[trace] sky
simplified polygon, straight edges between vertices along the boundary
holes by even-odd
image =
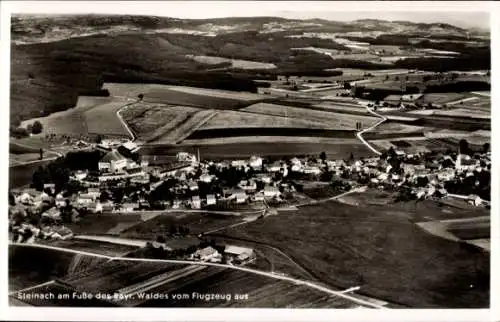
[[[394,2],[388,1],[375,2],[365,1],[348,2],[308,1],[269,1],[264,3],[260,1],[106,1],[6,1],[12,12],[19,13],[44,14],[84,14],[88,13],[103,14],[125,14],[148,15],[195,19],[229,17],[274,16],[301,19],[318,18],[341,21],[348,21],[367,18],[389,20],[405,20],[417,22],[438,22],[447,23],[463,27],[470,27],[489,28],[489,2],[475,2],[471,4],[465,1],[434,2],[420,1],[409,2],[403,1]],[[363,7],[363,11],[358,10]]]

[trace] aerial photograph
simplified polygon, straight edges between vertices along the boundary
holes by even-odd
[[[324,308],[335,309],[490,308],[491,70],[489,13],[470,12],[338,12],[332,3],[331,11],[276,11],[242,6],[229,17],[227,10],[197,16],[181,15],[158,4],[153,10],[99,11],[81,6],[71,13],[40,6],[39,12],[13,13],[10,20],[10,92],[8,206],[8,297],[10,306],[60,307],[215,308]]]

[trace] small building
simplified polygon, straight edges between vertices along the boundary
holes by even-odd
[[[191,201],[191,205],[193,209],[200,209],[201,207],[201,201],[199,196],[193,196]]]
[[[79,170],[73,174],[73,178],[74,178],[78,181],[84,180],[88,175],[88,173],[87,171]],[[107,164],[108,166],[108,171],[109,169],[109,164]]]
[[[251,260],[255,259],[256,257],[254,250],[250,248],[237,246],[233,245],[226,245],[224,251],[224,252],[231,260],[236,262],[237,263],[242,264]]]
[[[44,192],[46,190],[50,191],[51,194],[54,194],[55,192],[55,184],[53,183],[47,183],[49,184],[44,184],[43,187]]]
[[[120,205],[120,211],[123,212],[132,212],[137,209],[138,209],[138,204],[136,203],[124,203]]]
[[[207,204],[208,206],[213,205],[215,205],[217,201],[216,202],[216,198],[215,195],[211,194],[209,194],[206,196]]]
[[[61,218],[61,214],[60,210],[56,207],[53,207],[42,213],[42,218],[44,217],[53,219],[54,220],[60,220]]]
[[[307,174],[311,174],[318,175],[321,173],[321,169],[320,171],[319,167],[313,166],[307,166],[303,168],[303,173]]]
[[[193,181],[191,181],[187,183],[188,189],[191,191],[195,191],[199,189],[197,188],[199,188],[197,183]]]
[[[121,147],[126,150],[130,153],[136,153],[139,149],[138,145],[134,142],[130,141],[128,141],[123,144],[122,145]]]
[[[193,259],[198,259],[202,261],[219,262],[221,261],[222,257],[220,253],[217,250],[210,246],[197,250],[193,255]]]
[[[279,162],[275,162],[271,164],[266,166],[267,171],[270,172],[277,172],[281,170],[281,164]]]
[[[273,186],[266,186],[263,191],[264,197],[271,198],[277,197],[281,195],[281,193],[277,187]]]
[[[67,240],[72,238],[73,237],[73,233],[69,228],[65,226],[60,226],[62,227],[56,227],[52,229],[52,234],[49,236],[53,239]]]
[[[214,177],[213,175],[206,174],[202,174],[199,179],[199,180],[203,182],[208,183],[212,182],[212,181]]]
[[[179,152],[178,154],[177,152],[176,158],[178,162],[187,162],[192,163],[197,162],[197,160],[196,155],[185,152]]]
[[[239,168],[246,167],[248,164],[246,160],[235,160],[231,161],[231,166],[237,168]]]
[[[271,183],[272,179],[269,175],[265,174],[258,174],[254,177],[258,180],[259,180],[264,183],[269,184]]]
[[[262,167],[263,161],[261,157],[255,156],[251,156],[249,162],[249,166],[255,169],[255,168],[259,168]]]
[[[256,182],[251,180],[247,181],[248,180],[242,180],[238,185],[238,187],[247,192],[255,192],[257,188]]]

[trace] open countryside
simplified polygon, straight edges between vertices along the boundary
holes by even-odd
[[[318,308],[486,308],[490,306],[491,96],[489,31],[467,29],[446,24],[374,20],[342,22],[264,17],[196,20],[140,16],[19,16],[12,18],[11,106],[9,164],[9,302],[16,306]],[[22,296],[31,292],[74,293],[78,296],[68,300]],[[89,302],[85,294],[102,294]]]

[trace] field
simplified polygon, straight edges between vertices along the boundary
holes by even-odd
[[[128,136],[128,133],[118,118],[116,113],[122,106],[126,105],[126,101],[118,98],[100,97],[83,97],[78,101],[78,105],[71,109],[51,114],[48,116],[29,120],[22,122],[21,126],[25,127],[37,120],[43,125],[43,132],[38,136],[45,136],[45,134],[65,134],[73,136],[77,135],[100,134],[114,136]]]
[[[107,214],[99,215],[89,214],[82,218],[81,218],[79,222],[70,224],[69,227],[75,234],[97,234],[95,235],[110,234],[117,235],[122,231],[142,221],[140,214]]]
[[[446,104],[458,101],[463,100],[468,97],[470,97],[470,95],[466,93],[430,93],[424,95],[424,100],[433,104],[434,105],[439,105]]]
[[[367,127],[377,121],[375,117],[341,114],[343,113],[328,112],[304,108],[291,107],[287,106],[263,103],[258,103],[242,109],[242,111],[292,118],[304,120],[309,120],[312,122],[322,123],[325,128],[334,129],[356,129],[356,122],[360,122]]]
[[[238,92],[191,87],[150,84],[129,84],[105,83],[103,87],[109,90],[110,95],[120,97],[125,96],[131,98],[136,98],[140,94],[144,95],[143,101],[151,103],[158,103],[176,105],[180,105],[216,109],[229,109],[240,108],[255,102],[266,98],[266,96],[247,92]]]
[[[202,130],[209,129],[226,128],[231,129],[229,128],[273,127],[286,127],[309,128],[324,128],[323,124],[318,122],[306,120],[291,118],[280,116],[266,115],[254,113],[234,111],[220,111],[216,116],[200,128]]]
[[[223,63],[231,63],[231,67],[241,69],[275,69],[276,65],[272,64],[253,61],[233,59],[223,58],[224,57],[206,56],[187,56],[190,58],[200,63],[211,65],[215,65]]]
[[[84,113],[87,126],[87,130],[89,134],[100,134],[108,136],[128,137],[129,133],[126,129],[125,125],[121,122],[117,115],[117,113],[120,109],[129,104],[126,100],[114,99],[111,103],[99,105],[89,110]]]
[[[325,152],[329,158],[334,159],[348,158],[351,152],[357,157],[366,157],[375,155],[371,151],[357,139],[346,139],[339,142],[339,140],[322,140],[314,138],[314,142],[298,140],[281,142],[276,139],[268,141],[261,142],[257,136],[241,142],[241,138],[238,138],[237,142],[233,143],[202,145],[198,142],[194,145],[183,144],[176,147],[169,147],[160,145],[144,147],[141,150],[141,154],[153,155],[156,154],[160,155],[165,154],[174,155],[178,152],[183,151],[196,151],[195,147],[199,147],[200,155],[205,159],[229,159],[249,157],[253,155],[287,156],[306,155],[314,155],[319,156],[320,152]]]
[[[54,241],[48,242],[48,245],[63,248],[81,251],[99,254],[109,256],[123,256],[137,249],[137,247],[130,246],[117,244],[113,243],[100,242],[88,240],[71,239],[73,240],[64,240]]]
[[[124,110],[121,115],[135,134],[139,140],[146,142],[157,142],[174,143],[183,139],[196,130],[202,124],[215,115],[215,111],[211,110],[203,110],[196,108],[185,106],[159,104],[139,102]]]
[[[360,293],[391,302],[418,308],[443,307],[489,307],[489,257],[474,247],[469,247],[428,234],[408,221],[409,212],[397,205],[389,206],[385,205],[379,206],[355,207],[335,202],[329,202],[319,205],[301,207],[298,211],[280,212],[278,216],[271,216],[244,226],[232,228],[220,234],[265,242],[281,249],[324,282],[339,287],[361,286]]]
[[[168,234],[172,225],[183,225],[189,228],[191,234],[196,235],[206,231],[226,226],[243,221],[243,217],[239,216],[208,213],[188,213],[180,211],[178,212],[159,215],[149,220],[142,222],[140,222],[124,230],[120,233],[120,237],[128,238],[149,239],[154,240],[158,236],[164,236]]]
[[[158,136],[154,136],[150,142],[154,144],[166,144],[179,143],[194,133],[201,127],[212,119],[217,117],[218,113],[214,110],[202,110],[192,114],[187,118],[176,124],[176,126],[171,128],[169,132]]]
[[[45,161],[34,162],[27,164],[14,165],[9,166],[9,189],[15,188],[27,185],[31,183],[33,174],[38,168],[39,166],[43,166],[49,164],[53,160],[43,160]]]
[[[400,149],[408,153],[414,153],[434,151],[446,152],[448,149],[455,150],[459,147],[459,141],[464,137],[469,143],[470,148],[474,150],[481,150],[482,144],[491,142],[489,138],[481,136],[460,136],[457,138],[449,137],[448,135],[445,137],[441,136],[434,138],[430,137],[426,138],[422,137],[411,137],[403,134],[400,137],[389,140],[379,139],[370,141],[370,143],[383,150],[387,150],[392,146],[396,149]]]
[[[54,279],[59,278],[88,269],[88,268],[101,265],[106,259],[60,251],[24,246],[15,246],[11,245],[9,248],[9,289],[13,291],[28,287]]]

